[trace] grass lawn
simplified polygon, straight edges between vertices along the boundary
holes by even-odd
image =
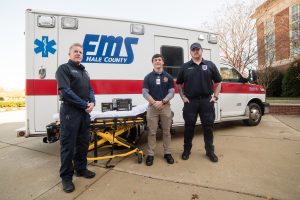
[[[300,97],[267,97],[266,100],[267,103],[274,104],[300,104]]]

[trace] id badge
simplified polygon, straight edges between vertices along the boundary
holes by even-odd
[[[161,83],[161,82],[160,78],[157,78],[156,81],[156,85],[160,85]]]

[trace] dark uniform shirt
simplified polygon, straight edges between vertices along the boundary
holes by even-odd
[[[149,94],[151,95],[154,100],[159,101],[163,100],[167,95],[168,94],[168,90],[174,88],[174,83],[173,79],[171,75],[164,71],[160,74],[159,74],[154,71],[151,71],[144,79],[143,88],[145,88],[149,90]]]
[[[213,62],[202,59],[201,63],[198,65],[191,60],[188,62],[183,64],[183,65],[180,69],[178,74],[176,83],[179,84],[183,84],[184,82],[184,95],[189,98],[197,98],[203,96],[208,96],[212,94],[213,92],[213,85],[212,81],[213,81],[218,84],[222,80],[219,72],[216,66]]]
[[[70,103],[79,108],[84,109],[87,107],[87,102],[91,102],[95,103],[94,91],[93,90],[90,84],[90,79],[88,74],[83,65],[79,65],[69,60],[67,64],[63,64],[58,68],[55,76],[58,84],[58,88],[60,92],[60,94],[61,100]]]

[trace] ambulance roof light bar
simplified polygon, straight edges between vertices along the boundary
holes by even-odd
[[[61,25],[63,29],[74,29],[74,30],[78,29],[78,20],[77,18],[67,17],[63,17],[61,21]]]
[[[55,17],[53,16],[39,15],[37,18],[37,23],[38,27],[53,28],[55,27]]]
[[[198,40],[203,41],[205,39],[203,34],[201,34],[198,36]]]
[[[130,26],[130,30],[131,34],[142,35],[144,35],[145,32],[144,25],[140,24],[131,24]]]

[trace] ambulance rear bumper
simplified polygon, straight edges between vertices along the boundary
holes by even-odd
[[[263,103],[264,109],[264,110],[263,114],[267,114],[270,113],[270,104],[268,103]]]

